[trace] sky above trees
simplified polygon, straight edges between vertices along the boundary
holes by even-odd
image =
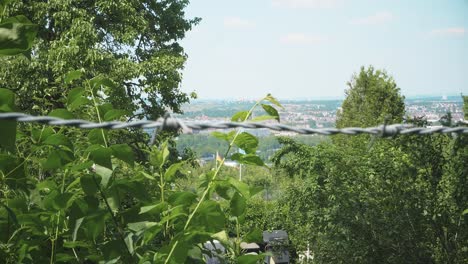
[[[280,98],[343,98],[347,80],[364,65],[372,65],[378,69],[385,69],[393,76],[403,95],[447,95],[468,94],[468,1],[464,0],[411,0],[249,0],[227,1],[192,0],[187,10],[187,17],[202,17],[202,22],[190,32],[182,43],[189,57],[184,73],[183,90],[187,92],[196,91],[200,98],[257,98],[269,92]]]

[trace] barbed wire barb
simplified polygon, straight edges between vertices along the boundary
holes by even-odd
[[[440,133],[468,134],[468,126],[446,127],[442,126],[432,127],[415,127],[409,124],[384,124],[379,126],[363,128],[357,127],[339,128],[301,128],[289,126],[281,124],[273,124],[249,122],[244,123],[232,122],[184,122],[168,115],[155,121],[143,120],[128,122],[123,122],[115,121],[98,123],[79,119],[64,119],[48,116],[34,116],[22,113],[12,112],[8,113],[0,113],[0,120],[14,120],[20,122],[40,123],[44,124],[60,126],[68,126],[89,129],[97,128],[110,129],[138,128],[149,129],[153,128],[157,130],[182,130],[182,133],[188,133],[192,130],[225,129],[243,128],[248,129],[267,129],[282,132],[292,132],[309,135],[317,134],[322,135],[331,135],[340,134],[351,135],[364,134],[379,135],[383,137],[389,137],[401,134],[411,134],[422,135]],[[466,124],[464,122],[459,123]]]

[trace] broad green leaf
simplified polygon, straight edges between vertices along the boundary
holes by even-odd
[[[90,152],[90,156],[89,158],[95,162],[97,164],[103,166],[107,168],[112,169],[112,165],[111,160],[112,151],[110,148],[106,148],[101,146],[99,146],[91,151]]]
[[[279,114],[275,108],[269,105],[263,104],[261,104],[262,108],[271,116],[272,116],[279,122],[280,122],[280,118]]]
[[[68,147],[69,151],[73,149],[73,146],[71,142],[68,138],[68,137],[62,134],[55,134],[50,136],[45,139],[44,144],[48,145],[59,146],[64,146]]]
[[[0,112],[11,112],[15,111],[15,95],[12,91],[8,89],[0,88]]]
[[[256,149],[258,145],[258,139],[254,136],[246,132],[243,132],[239,134],[235,140],[234,144],[240,148],[241,149],[250,154],[255,153]]]
[[[75,88],[70,91],[67,97],[67,108],[71,110],[75,110],[76,109],[82,105],[86,104],[90,104],[91,102],[85,95],[85,89],[80,87],[79,88]]]
[[[217,132],[219,131],[215,131],[211,133],[212,136],[219,139],[224,141],[228,141],[229,143],[229,137],[227,133]]]
[[[98,192],[98,188],[96,184],[96,182],[98,183],[102,180],[98,177],[100,176],[94,176],[90,174],[85,174],[80,177],[80,180],[81,186],[85,194],[91,196]]]
[[[172,206],[184,205],[185,206],[191,205],[197,198],[197,196],[195,193],[189,192],[177,192],[169,196],[168,201]]]
[[[67,110],[65,109],[54,109],[47,115],[49,116],[56,117],[64,119],[73,119],[75,118],[73,114]]]
[[[183,164],[182,162],[178,162],[180,163],[175,163],[170,166],[165,172],[164,175],[164,179],[168,182],[172,181],[174,176],[175,176],[176,172],[180,170],[180,169]]]
[[[104,167],[97,164],[95,166],[95,170],[96,174],[100,176],[101,179],[100,184],[105,188],[106,188],[110,179],[112,175],[113,171],[105,167]]]
[[[75,196],[71,193],[64,192],[66,193],[62,193],[56,196],[54,200],[54,207],[59,210],[67,209],[71,204],[73,201],[73,196]]]
[[[85,226],[86,233],[89,239],[96,240],[97,237],[102,234],[105,228],[105,223],[108,216],[108,215],[107,211],[103,210],[99,211],[86,217],[85,219],[85,223],[81,225]]]
[[[71,83],[71,82],[80,78],[81,78],[82,74],[81,70],[75,70],[67,73],[64,78],[64,82],[67,84]]]
[[[232,177],[229,177],[228,180],[231,185],[232,186],[243,196],[247,198],[250,198],[250,189],[249,185],[236,179]]]
[[[248,116],[249,112],[247,111],[241,111],[236,113],[231,117],[231,121],[236,122],[242,122],[246,120]]]
[[[247,243],[258,243],[262,242],[263,238],[263,234],[262,230],[261,230],[257,228],[252,229],[249,233],[244,236],[243,241]]]
[[[223,230],[225,222],[225,217],[223,212],[220,207],[220,205],[216,202],[211,200],[207,200],[202,202],[198,210],[193,219],[193,225],[205,231],[212,232],[218,232]]]
[[[112,109],[108,111],[107,111],[104,116],[104,121],[112,121],[120,118],[121,117],[126,115],[127,113],[128,112],[124,110]]]
[[[167,209],[167,203],[163,202],[159,203],[154,205],[144,206],[140,208],[140,210],[139,214],[142,214],[150,212],[153,213],[158,214]]]
[[[106,145],[107,140],[108,136],[107,137],[108,132],[106,130],[98,128],[94,128],[96,129],[92,129],[88,134],[88,138],[90,143],[93,144]]]
[[[261,159],[261,158],[254,154],[244,154],[236,153],[231,156],[231,159],[239,162],[240,163],[249,165],[264,166],[264,162]]]
[[[134,153],[131,147],[126,144],[115,144],[117,145],[113,145],[110,147],[112,150],[112,154],[117,158],[127,163],[131,166],[133,167],[134,165],[134,159],[135,161]]]
[[[468,209],[465,209],[462,214],[463,215],[468,214]]]
[[[38,26],[32,23],[23,15],[7,18],[0,22],[0,56],[5,55],[13,55],[22,54],[31,49],[34,40],[38,30]]]
[[[71,171],[81,171],[86,169],[90,169],[94,163],[95,162],[89,161],[85,161],[87,162],[81,162],[77,164],[72,167],[71,166]]]
[[[41,163],[44,170],[56,169],[61,168],[64,164],[63,165],[62,160],[59,152],[55,150],[48,155],[48,156],[46,160]]]
[[[37,143],[41,143],[42,142],[50,136],[54,134],[56,134],[55,133],[54,129],[48,126],[43,126],[43,128],[41,129],[32,129],[31,132],[32,139]]]
[[[13,152],[15,151],[16,132],[17,122],[13,120],[1,120],[0,123],[1,130],[0,141],[0,148],[4,148]],[[14,102],[15,100],[14,93],[7,89],[0,89],[0,112],[11,112],[15,110],[15,106]]]
[[[233,196],[230,202],[230,207],[231,213],[232,215],[237,217],[242,215],[245,212],[246,206],[247,205],[245,197],[241,196],[237,191]]]
[[[274,98],[271,94],[268,94],[264,99],[268,101],[281,108],[283,108],[283,107],[279,102],[278,100]]]
[[[92,88],[95,88],[101,86],[106,86],[110,88],[114,88],[115,86],[115,85],[111,79],[99,76],[96,77],[92,78],[89,82]]]
[[[114,109],[112,105],[113,104],[107,103],[105,103],[98,106],[98,107],[101,118],[104,118],[105,114],[110,111]]]

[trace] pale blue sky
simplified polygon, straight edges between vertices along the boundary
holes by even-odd
[[[239,0],[235,1],[219,0],[192,0],[187,10],[187,17],[197,16],[202,18],[201,23],[192,30],[182,42],[189,58],[185,68],[182,89],[187,92],[196,91],[200,99],[223,98],[257,98],[270,93],[279,98],[316,98],[344,97],[347,82],[353,73],[358,71],[362,65],[373,65],[387,70],[395,79],[405,96],[419,95],[468,94],[468,0]]]

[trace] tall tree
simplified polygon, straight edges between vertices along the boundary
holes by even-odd
[[[337,127],[356,126],[372,126],[384,123],[384,122],[393,123],[401,122],[403,118],[405,109],[404,102],[404,97],[399,93],[400,89],[397,86],[393,78],[387,74],[384,70],[377,70],[372,66],[366,67],[362,67],[360,72],[352,77],[351,81],[347,84],[349,88],[346,92],[346,98],[342,105],[342,109],[337,116]]]
[[[199,19],[186,19],[184,10],[189,0],[140,1],[130,0],[115,1],[95,0],[65,1],[39,1],[14,1],[6,6],[3,16],[13,16],[23,14],[39,27],[37,38],[32,48],[30,61],[24,57],[14,58],[2,58],[0,64],[0,86],[14,91],[18,97],[20,110],[40,114],[65,105],[64,96],[69,88],[63,87],[63,76],[73,70],[85,69],[85,77],[90,78],[100,76],[112,79],[116,83],[115,88],[106,91],[107,101],[117,108],[134,112],[141,109],[139,117],[155,118],[161,115],[167,107],[176,112],[180,112],[180,105],[189,100],[189,96],[180,90],[181,74],[186,58],[183,48],[178,43]]]

